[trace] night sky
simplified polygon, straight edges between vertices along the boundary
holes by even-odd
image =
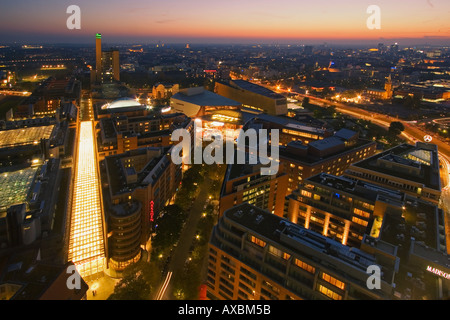
[[[77,0],[16,0],[0,3],[0,43],[20,42],[29,43],[89,43],[97,32],[103,33],[105,42],[118,43],[155,42],[208,43],[356,43],[398,42],[402,45],[429,44],[450,45],[450,0],[343,0],[339,1],[321,0],[279,0],[275,1],[261,0],[228,0],[224,1],[206,0],[145,0],[125,1],[111,0],[107,1]],[[67,30],[66,23],[69,16],[65,11],[69,5],[78,5],[81,10],[81,30]],[[378,5],[381,9],[381,30],[371,30],[367,28],[366,21],[370,15],[366,11],[369,5]]]

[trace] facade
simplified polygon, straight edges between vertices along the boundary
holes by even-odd
[[[102,82],[107,82],[120,81],[120,69],[119,50],[110,50],[108,51],[102,51]]]
[[[288,178],[288,175],[279,170],[276,175],[261,175],[260,170],[262,165],[252,165],[230,164],[227,168],[221,191],[219,209],[219,217],[227,210],[235,206],[245,202],[249,203],[273,213],[282,217],[284,205],[284,199],[286,194]]]
[[[182,179],[181,165],[175,165],[170,159],[170,148],[153,148],[149,147],[129,151],[118,155],[107,156],[104,161],[105,168],[102,174],[102,181],[107,182],[107,186],[103,191],[108,237],[108,254],[109,266],[116,271],[122,271],[126,266],[139,260],[142,252],[141,248],[147,241],[152,231],[152,222],[173,197]]]
[[[155,84],[152,88],[152,98],[156,100],[167,99],[168,99],[178,92],[180,89],[178,84],[169,84],[157,83],[159,84]]]
[[[394,286],[393,279],[393,270],[398,259],[386,262],[374,254],[369,254],[354,248],[350,248],[330,239],[248,204],[241,204],[226,211],[213,230],[209,245],[208,275],[207,277],[208,293],[210,299],[230,300],[304,300],[389,299],[392,295]],[[366,287],[367,269],[371,264],[380,266],[384,272],[381,283],[381,290],[370,290]]]
[[[308,125],[289,117],[278,116],[274,116],[266,114],[256,114],[245,124],[244,129],[252,128],[256,129],[279,130],[279,140],[280,146],[287,146],[287,144],[293,141],[300,141],[305,144],[332,136],[334,132],[326,128]]]
[[[369,182],[394,190],[399,190],[415,197],[438,204],[441,193],[441,183],[439,165],[438,149],[436,145],[417,142],[415,146],[406,144],[403,144],[353,164],[346,170],[345,175],[351,178],[363,180]]]
[[[213,230],[209,244],[207,280],[208,294],[209,299],[232,300],[294,300],[298,299],[317,300],[370,300],[374,299],[391,300],[425,300],[448,299],[450,295],[449,274],[449,258],[441,245],[445,240],[443,212],[427,202],[416,201],[406,195],[404,199],[405,209],[395,210],[386,206],[381,224],[377,227],[379,231],[364,234],[359,247],[345,245],[341,242],[246,203],[233,207],[224,213]],[[378,288],[369,287],[371,270],[379,269]],[[422,240],[417,238],[418,233],[424,230],[426,235]],[[426,220],[428,227],[422,225]]]
[[[271,115],[286,115],[288,111],[287,106],[287,100],[284,96],[262,86],[243,80],[231,80],[228,82],[223,82],[217,81],[215,85],[215,92],[218,94],[241,103],[244,107],[253,108]]]

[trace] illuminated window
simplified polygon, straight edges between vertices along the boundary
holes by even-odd
[[[312,197],[312,193],[305,190],[302,190],[301,193],[302,196],[306,196],[306,197],[310,198]]]
[[[368,222],[364,220],[360,219],[356,217],[352,217],[352,221],[363,226],[367,226],[368,224]]]
[[[321,285],[319,285],[318,290],[323,294],[334,300],[342,300],[342,296],[338,294],[326,287]]]
[[[261,247],[265,247],[266,243],[267,242],[262,241],[262,240],[255,237],[256,236],[251,236],[250,238],[251,242],[256,244],[257,245]]]
[[[370,217],[370,213],[369,213],[357,208],[354,208],[354,213],[358,215],[363,217],[368,218]]]
[[[322,273],[322,279],[340,289],[343,290],[345,289],[345,283],[325,273]]]
[[[310,273],[315,273],[315,267],[312,266],[298,259],[295,259],[295,265],[306,271]]]

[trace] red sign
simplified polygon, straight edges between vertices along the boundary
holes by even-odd
[[[150,201],[150,221],[153,222],[154,220],[154,201],[152,201],[154,200]]]

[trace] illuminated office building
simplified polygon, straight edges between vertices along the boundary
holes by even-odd
[[[102,51],[102,35],[98,32],[96,35],[96,64],[95,69],[91,70],[91,82],[102,83],[106,83],[116,81],[120,81],[120,65],[119,50],[112,50]]]
[[[362,180],[394,190],[399,190],[415,197],[438,204],[441,193],[441,185],[438,150],[436,145],[417,142],[416,145],[403,144],[375,155],[364,160],[354,163],[345,171],[345,175],[353,179],[357,179]]]
[[[339,300],[350,299],[388,299],[393,291],[393,266],[398,261],[384,261],[373,254],[368,254],[358,249],[347,247],[335,241],[248,204],[241,204],[226,211],[213,230],[209,245],[209,253],[207,279],[208,294],[211,299],[230,300],[282,300],[327,299]],[[366,286],[367,267],[373,264],[380,265],[383,271],[381,290],[370,291]]]
[[[242,203],[249,203],[279,216],[283,216],[284,203],[287,189],[288,175],[280,170],[275,175],[261,175],[261,164],[255,165],[229,164],[227,168],[220,195],[219,212],[219,217],[227,210]]]
[[[335,175],[343,175],[346,169],[353,163],[368,158],[376,153],[376,142],[362,139],[360,139],[358,133],[347,129],[341,129],[333,136],[318,140],[305,144],[300,141],[294,141],[290,142],[285,146],[280,147],[280,171],[287,173],[289,177],[287,195],[297,189],[299,184],[304,180],[318,173],[323,172]]]
[[[209,244],[207,279],[208,295],[210,299],[231,300],[295,300],[299,299],[316,300],[365,300],[378,299],[389,300],[448,299],[450,295],[450,260],[443,247],[442,236],[445,240],[444,224],[442,212],[429,203],[414,200],[407,197],[405,201],[405,208],[387,210],[377,233],[365,233],[358,248],[345,245],[341,242],[246,203],[231,208],[222,215],[213,230]],[[369,268],[376,268],[380,271],[379,288],[369,288],[369,276],[373,274]],[[420,233],[423,239],[416,238]]]
[[[108,187],[103,190],[108,234],[108,254],[107,258],[109,267],[118,272],[122,271],[127,266],[138,261],[141,257],[142,248],[148,240],[153,228],[153,222],[161,211],[173,197],[181,182],[182,174],[180,165],[175,165],[170,158],[170,147],[164,148],[149,147],[129,151],[118,155],[107,156],[104,161],[105,170],[103,178]]]

